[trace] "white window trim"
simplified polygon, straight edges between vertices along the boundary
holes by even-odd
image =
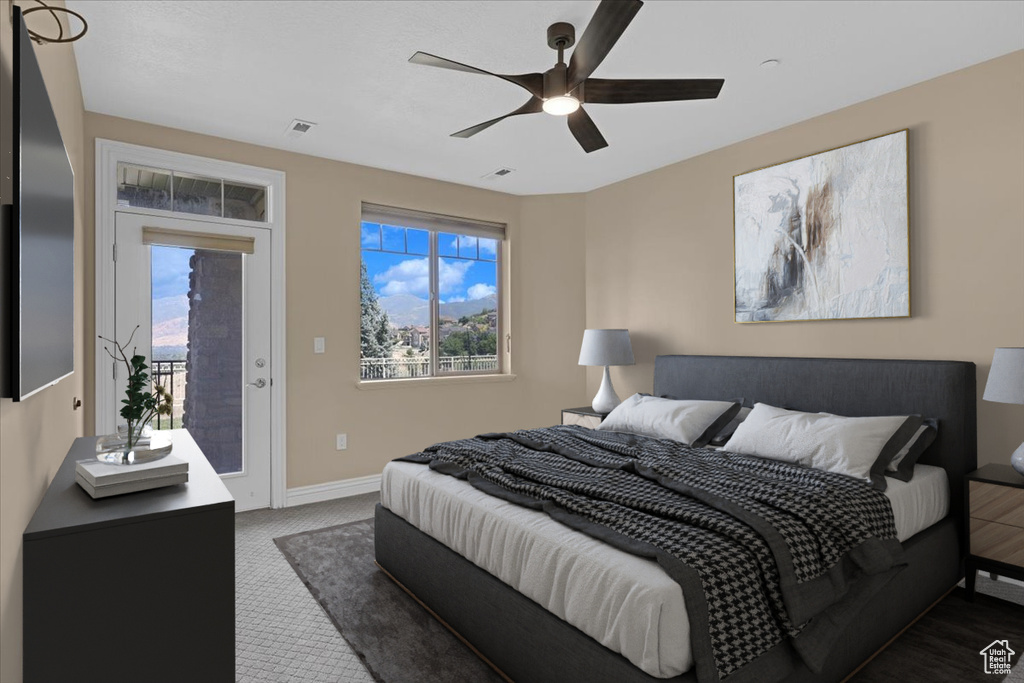
[[[189,219],[227,225],[252,226],[271,230],[272,247],[271,280],[271,366],[274,370],[271,386],[271,507],[280,508],[286,505],[286,337],[283,323],[285,316],[285,172],[97,138],[95,170],[95,334],[114,338],[114,265],[112,257],[115,238],[115,212],[122,212]],[[268,187],[266,221],[250,221],[209,216],[203,216],[117,205],[117,165],[121,162],[166,169]],[[95,344],[95,432],[99,434],[111,432],[116,424],[115,384],[109,377],[109,365],[101,344]]]

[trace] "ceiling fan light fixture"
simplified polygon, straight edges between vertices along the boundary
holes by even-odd
[[[557,116],[563,116],[571,114],[579,109],[580,103],[578,99],[569,95],[553,97],[544,100],[542,107],[546,113]]]

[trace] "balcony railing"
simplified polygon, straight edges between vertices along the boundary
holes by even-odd
[[[158,414],[154,419],[152,424],[154,429],[170,429],[182,427],[183,405],[186,389],[186,360],[153,360],[151,368],[151,379],[154,385],[162,385],[172,397],[172,414],[168,416]]]
[[[430,375],[430,360],[424,356],[414,358],[361,358],[361,371],[360,376],[362,380],[369,380],[426,377]],[[498,371],[498,355],[479,355],[477,356],[442,356],[438,358],[438,373],[448,373]]]

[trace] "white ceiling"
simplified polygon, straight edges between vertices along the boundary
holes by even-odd
[[[87,110],[313,155],[518,194],[538,194],[586,191],[1016,50],[1024,48],[1024,1],[680,2],[649,0],[594,76],[604,78],[726,78],[717,101],[586,106],[610,146],[588,155],[580,149],[561,118],[542,114],[511,118],[469,139],[450,138],[450,133],[516,109],[530,97],[525,91],[500,79],[410,64],[406,60],[418,49],[500,73],[543,72],[555,63],[555,52],[546,46],[546,26],[558,20],[574,24],[580,37],[597,1],[403,2],[67,0],[67,6],[87,17],[89,34],[74,45]],[[283,134],[293,117],[320,124],[301,140],[288,140]],[[504,165],[516,172],[497,181],[481,177]],[[769,57],[782,60],[772,71],[758,66]]]

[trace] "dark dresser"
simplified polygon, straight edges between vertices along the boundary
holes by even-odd
[[[95,457],[95,436],[76,439],[24,533],[24,682],[108,683],[234,681],[234,500],[186,430],[173,430],[173,455],[189,461],[189,482],[185,484],[94,500],[75,483],[75,461]]]

